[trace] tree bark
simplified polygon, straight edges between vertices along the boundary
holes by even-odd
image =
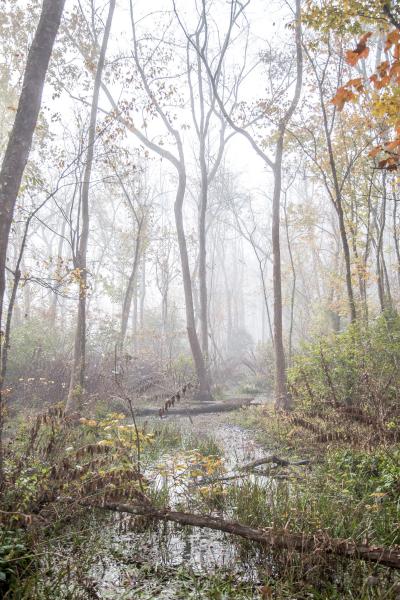
[[[135,250],[134,259],[132,267],[124,297],[121,320],[121,326],[119,344],[120,342],[120,350],[122,350],[124,345],[128,324],[134,292],[135,282],[137,283],[137,275],[140,257],[141,245],[141,231],[143,224],[143,220],[138,223],[138,229]]]
[[[186,187],[186,173],[181,166],[178,170],[179,181],[174,208],[176,226],[181,262],[185,302],[187,328],[188,336],[199,384],[199,389],[197,395],[198,400],[210,400],[212,397],[205,363],[195,326],[195,319],[192,288],[191,278],[185,233],[183,222],[183,204]]]
[[[81,199],[81,215],[82,225],[75,262],[75,268],[79,270],[79,292],[77,322],[75,335],[74,352],[68,397],[65,408],[65,414],[79,412],[84,392],[86,353],[86,306],[88,282],[87,263],[87,253],[89,233],[89,197],[92,167],[93,165],[99,95],[100,91],[107,47],[114,13],[116,0],[110,0],[108,15],[99,56],[95,78],[88,134],[88,144]]]
[[[328,119],[324,101],[324,93],[322,83],[318,78],[318,85],[320,98],[320,102],[323,120],[324,130],[327,146],[330,167],[332,176],[334,191],[334,200],[333,202],[338,218],[339,229],[345,263],[345,267],[346,285],[349,309],[350,322],[355,322],[357,317],[352,281],[351,258],[350,250],[346,228],[343,206],[343,200],[341,188],[339,180],[331,137],[331,130],[328,123]]]
[[[275,365],[275,404],[277,409],[287,409],[291,407],[288,398],[286,380],[286,363],[283,339],[283,318],[281,268],[280,235],[280,207],[282,176],[282,168],[283,146],[284,132],[282,132],[277,143],[277,149],[275,158],[273,203],[272,210],[272,243],[273,265],[273,287],[274,305],[273,309],[274,319],[273,329],[274,335]]]
[[[40,109],[45,79],[54,43],[59,27],[64,7],[65,0],[44,0],[40,18],[31,47],[29,51],[16,115],[6,148],[0,172],[0,354],[3,341],[2,321],[6,279],[6,264],[9,236],[16,203],[23,175],[29,155]],[[3,468],[2,435],[4,420],[4,400],[2,395],[3,379],[0,376],[0,492],[3,486]]]
[[[400,551],[399,547],[391,549],[363,544],[357,544],[351,541],[339,538],[332,538],[327,534],[320,532],[314,535],[302,533],[296,533],[286,529],[264,528],[256,528],[217,517],[200,515],[164,509],[157,509],[150,506],[133,506],[125,504],[107,502],[98,508],[136,515],[142,515],[147,517],[194,527],[207,528],[228,533],[257,542],[276,550],[287,550],[302,553],[322,553],[340,556],[351,559],[357,559],[379,564],[396,569],[400,569]]]
[[[282,178],[282,165],[284,138],[287,127],[299,101],[302,87],[303,67],[302,45],[301,8],[300,0],[296,0],[296,37],[297,69],[296,86],[292,101],[279,126],[279,136],[277,141],[274,166],[274,188],[273,197],[272,230],[273,271],[274,293],[274,340],[275,362],[275,405],[277,409],[289,410],[292,406],[292,401],[290,396],[287,392],[286,365],[283,338],[283,322],[281,267],[280,240],[280,213]]]

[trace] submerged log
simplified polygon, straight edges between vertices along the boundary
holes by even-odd
[[[335,555],[351,559],[359,559],[379,564],[396,569],[400,569],[400,547],[390,549],[377,546],[370,546],[339,538],[332,538],[326,533],[321,531],[314,534],[296,533],[285,529],[263,528],[255,528],[221,518],[164,509],[158,509],[150,506],[134,505],[107,502],[95,508],[130,514],[161,520],[173,522],[183,525],[216,530],[224,532],[257,542],[272,549],[295,551],[301,553],[322,553]]]

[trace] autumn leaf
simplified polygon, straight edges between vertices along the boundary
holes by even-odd
[[[398,61],[397,61],[392,64],[392,65],[389,72],[389,76],[392,78],[393,77],[399,77],[400,75],[400,62]]]
[[[399,43],[400,39],[400,31],[396,29],[392,31],[387,35],[387,36],[385,44],[385,51],[389,50],[393,44],[394,45],[395,45]]]
[[[375,82],[374,80],[374,87],[379,90],[385,87],[389,84],[390,80],[390,77],[387,75],[380,80],[378,78]]]
[[[363,58],[367,58],[369,54],[369,49],[366,44],[367,40],[373,34],[370,32],[366,32],[360,39],[355,50],[349,50],[345,52],[346,61],[350,66],[355,66],[359,60]]]
[[[345,103],[352,100],[356,97],[354,93],[350,90],[349,91],[346,87],[342,86],[343,87],[339,87],[335,96],[330,102],[336,106],[340,112],[343,108]]]
[[[374,148],[369,152],[369,155],[371,158],[375,158],[379,153],[382,149],[381,146],[378,146]]]
[[[347,83],[347,87],[348,86],[354,87],[357,91],[361,92],[364,88],[363,83],[363,79],[361,78],[354,78],[356,79],[352,79]]]
[[[400,139],[398,139],[391,142],[386,143],[385,146],[385,150],[389,152],[394,150],[400,146]]]
[[[384,169],[386,166],[388,162],[388,159],[381,159],[383,160],[379,161],[378,166],[379,169]]]
[[[383,61],[377,68],[378,71],[380,76],[382,77],[386,75],[389,67],[389,62],[387,61]]]

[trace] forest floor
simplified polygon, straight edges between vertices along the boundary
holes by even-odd
[[[313,549],[259,543],[206,527],[193,527],[123,511],[105,510],[95,503],[81,508],[65,497],[65,510],[44,535],[37,529],[30,544],[27,565],[19,571],[13,586],[17,593],[6,598],[49,600],[157,600],[311,600],[400,600],[400,579],[395,569],[351,556],[343,556],[332,551],[335,540],[349,540],[351,544],[395,548],[400,536],[399,449],[395,445],[361,446],[359,439],[353,444],[334,436],[329,443],[320,440],[322,423],[320,415],[314,417],[318,425],[297,415],[278,415],[266,397],[256,399],[260,406],[248,406],[250,398],[235,395],[207,405],[216,412],[199,412],[197,404],[186,400],[170,407],[162,419],[152,415],[137,418],[137,425],[143,440],[140,469],[146,484],[146,493],[154,508],[238,523],[262,532],[273,531],[278,540],[283,531],[293,537],[304,534],[313,541]],[[75,456],[80,470],[86,459],[81,448],[118,450],[121,435],[133,432],[124,415],[97,416],[71,428],[62,421],[56,430],[62,466]],[[30,467],[20,479],[28,499],[36,487],[37,471]],[[46,457],[54,432],[48,421],[42,421],[43,433],[38,442]],[[108,455],[95,453],[87,462],[95,465]],[[224,411],[223,407],[237,402],[236,410]],[[60,471],[62,477],[68,477],[69,464]],[[334,422],[343,427],[343,419],[339,414]],[[111,435],[115,435],[116,446],[111,446]],[[56,514],[62,509],[55,501]],[[97,489],[87,488],[86,496]]]

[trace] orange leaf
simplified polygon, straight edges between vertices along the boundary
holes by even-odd
[[[345,55],[346,59],[346,62],[354,67],[361,58],[367,58],[369,54],[369,49],[366,45],[367,39],[373,34],[370,32],[366,32],[360,39],[355,50],[351,50],[347,51]]]
[[[374,82],[375,88],[379,90],[388,85],[390,81],[390,77],[387,75],[380,80],[376,80],[378,81]]]
[[[398,61],[397,61],[392,64],[392,65],[389,72],[389,76],[392,77],[400,74],[400,62]]]
[[[400,146],[400,139],[396,139],[398,140],[393,140],[395,141],[385,143],[385,149],[386,151],[390,151],[394,150],[398,147]]]
[[[340,112],[343,108],[345,103],[349,101],[354,99],[356,97],[354,93],[343,86],[338,88],[337,92],[333,99],[332,98],[331,103],[338,107],[338,109]]]
[[[365,45],[367,40],[372,36],[372,32],[367,32],[360,38],[359,45]]]
[[[358,53],[356,51],[352,51],[348,50],[350,51],[346,51],[345,55],[346,61],[349,65],[354,66],[356,65],[360,57]]]
[[[355,78],[357,79],[352,79],[348,81],[347,86],[351,86],[356,88],[355,89],[358,91],[362,91],[364,89],[363,84],[363,79],[361,78]]]
[[[380,76],[382,77],[386,74],[389,67],[389,62],[387,61],[385,61],[381,63],[377,68],[378,71]]]
[[[387,50],[391,48],[391,46],[397,44],[400,40],[400,31],[396,29],[389,33],[386,39],[385,46],[385,50]]]
[[[369,152],[369,156],[372,158],[374,158],[378,155],[381,150],[381,147],[379,146],[377,146]]]

